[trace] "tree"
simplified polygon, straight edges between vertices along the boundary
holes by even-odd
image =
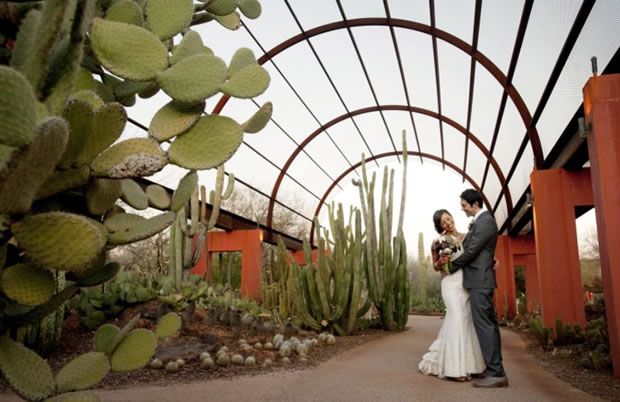
[[[269,201],[267,197],[259,196],[247,187],[235,186],[232,196],[227,200],[223,202],[222,208],[234,213],[255,221],[261,224],[267,224],[267,218]],[[274,208],[272,228],[294,237],[301,238],[307,237],[309,233],[310,222],[292,211],[277,204]],[[297,195],[285,195],[279,199],[282,203],[303,214],[309,209],[305,201]]]

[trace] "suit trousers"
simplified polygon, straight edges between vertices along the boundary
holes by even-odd
[[[506,376],[502,363],[500,331],[493,304],[493,297],[494,289],[483,289],[474,288],[469,289],[473,320],[476,332],[478,337],[485,363],[487,367],[486,374],[493,377],[501,377]]]

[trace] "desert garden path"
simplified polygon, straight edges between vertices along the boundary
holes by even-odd
[[[408,331],[383,337],[345,352],[318,366],[308,370],[292,372],[273,372],[268,374],[169,386],[151,386],[114,390],[101,390],[96,393],[105,401],[253,401],[427,401],[431,400],[444,401],[576,401],[594,400],[596,399],[562,381],[538,366],[530,359],[519,336],[509,331],[502,330],[504,364],[510,381],[510,387],[501,389],[483,389],[473,388],[470,383],[456,383],[422,375],[416,371],[417,363],[434,338],[442,322],[438,317],[409,316]],[[0,394],[0,400],[7,396]]]

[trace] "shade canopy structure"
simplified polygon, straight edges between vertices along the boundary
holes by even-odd
[[[256,20],[242,19],[242,26],[233,34],[214,22],[193,27],[218,56],[228,61],[239,47],[250,48],[270,74],[271,84],[267,91],[250,102],[223,98],[209,99],[205,112],[223,114],[243,122],[268,100],[275,107],[270,123],[257,135],[246,135],[240,149],[226,165],[226,171],[234,173],[240,186],[248,187],[256,197],[268,199],[272,208],[289,208],[303,221],[308,222],[344,188],[343,181],[359,176],[361,155],[365,154],[370,166],[401,161],[401,130],[406,130],[411,160],[424,164],[436,164],[463,177],[463,181],[480,190],[503,232],[514,234],[532,231],[531,214],[527,209],[531,171],[556,167],[581,167],[588,163],[586,143],[579,137],[577,121],[582,115],[582,88],[593,73],[591,58],[596,57],[597,74],[619,72],[620,2],[613,0],[512,0],[508,1],[472,0],[318,0],[262,1],[262,16]],[[127,129],[126,136],[147,126],[152,116],[168,99],[157,95],[127,110],[134,124]],[[151,179],[173,187],[184,172],[169,166]],[[308,201],[304,211],[286,204],[286,194],[296,194]],[[215,175],[207,172],[202,179],[208,183]]]

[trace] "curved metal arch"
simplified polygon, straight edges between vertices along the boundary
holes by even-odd
[[[481,190],[479,185],[464,171],[454,164],[440,157],[430,154],[414,151],[407,151],[408,155],[415,156],[419,156],[423,158],[427,158],[442,163],[449,167],[466,178],[466,179],[477,191],[481,192],[484,202],[488,211],[491,211],[490,206],[491,206],[487,198]],[[335,179],[331,186],[327,189],[320,201],[314,214],[310,230],[310,244],[313,244],[313,240],[315,223],[315,219],[319,214],[322,207],[326,199],[333,189],[339,182],[356,169],[363,163],[360,161],[343,172],[339,177]],[[402,151],[400,152],[389,152],[376,155],[365,160],[368,161],[366,162],[390,156],[402,155]]]
[[[258,59],[259,64],[263,64],[290,47],[311,37],[332,31],[351,27],[370,26],[392,26],[412,30],[438,38],[456,47],[466,53],[482,65],[498,82],[504,89],[515,105],[527,129],[526,133],[532,146],[536,169],[540,168],[544,160],[540,139],[536,128],[531,126],[532,117],[520,94],[502,71],[488,58],[484,54],[461,39],[447,32],[425,24],[408,20],[388,18],[361,18],[344,21],[339,21],[322,25],[301,33],[282,42],[267,52]],[[211,113],[219,113],[230,98],[224,94]]]
[[[423,108],[403,105],[382,105],[363,108],[344,114],[333,119],[316,130],[307,137],[303,141],[291,154],[281,170],[273,187],[268,208],[267,220],[266,225],[270,228],[272,224],[274,204],[282,182],[283,178],[293,162],[306,145],[327,129],[340,122],[357,115],[383,110],[383,111],[390,110],[415,112],[435,118],[452,126],[472,141],[491,162],[500,182],[502,189],[506,187],[506,200],[508,209],[511,210],[513,206],[511,194],[507,186],[505,178],[496,160],[477,137],[455,121],[447,117]]]

